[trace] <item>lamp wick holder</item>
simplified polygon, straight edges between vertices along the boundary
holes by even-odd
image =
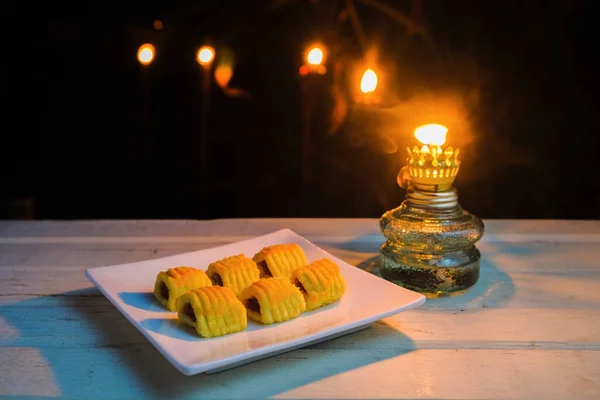
[[[387,240],[381,248],[381,260],[380,275],[385,279],[408,289],[420,292],[429,297],[458,294],[472,287],[479,279],[481,254],[474,244],[483,236],[484,226],[481,219],[463,209],[459,203],[457,190],[451,186],[461,164],[457,162],[452,168],[438,169],[434,175],[431,169],[427,172],[409,164],[401,169],[397,177],[398,185],[406,190],[406,198],[399,207],[385,212],[380,219],[380,229]]]

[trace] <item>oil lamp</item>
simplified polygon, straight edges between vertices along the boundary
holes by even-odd
[[[400,171],[397,178],[399,186],[406,190],[406,198],[400,206],[384,213],[380,220],[380,228],[387,240],[381,248],[381,276],[387,280],[412,290],[418,291],[432,297],[443,295],[456,294],[473,286],[479,278],[480,262],[480,253],[474,244],[483,236],[484,228],[481,219],[464,210],[459,204],[457,192],[452,183],[459,172],[460,164],[458,158],[459,150],[449,147],[442,149],[448,129],[441,125],[431,124],[416,128],[414,135],[421,145],[408,148],[409,157],[406,164]]]

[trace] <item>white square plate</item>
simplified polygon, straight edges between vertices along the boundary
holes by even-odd
[[[203,372],[215,372],[340,336],[368,327],[373,322],[411,308],[418,307],[426,301],[424,296],[391,283],[346,263],[326,252],[290,230],[285,229],[259,237],[213,248],[157,259],[120,265],[86,269],[86,275],[138,330],[179,370],[187,376]],[[245,331],[217,338],[205,339],[198,336],[193,329],[177,324],[177,313],[165,311],[153,297],[154,282],[159,271],[182,265],[205,269],[210,262],[232,255],[243,253],[250,258],[265,246],[283,243],[297,243],[303,248],[309,262],[322,258],[329,258],[338,264],[347,286],[346,292],[340,301],[317,310],[307,312],[292,320],[268,326],[264,326],[249,320]]]

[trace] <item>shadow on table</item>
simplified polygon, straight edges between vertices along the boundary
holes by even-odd
[[[512,278],[493,262],[493,256],[499,252],[515,257],[524,257],[531,254],[531,250],[526,246],[522,246],[503,243],[491,252],[482,252],[482,257],[479,281],[469,290],[459,295],[428,299],[422,308],[468,308],[472,309],[485,308],[496,308],[505,306],[515,294],[516,290]],[[365,259],[357,267],[378,276],[381,263],[379,252],[382,242],[373,235],[369,235],[348,242],[328,245],[330,247],[358,252],[379,255]]]
[[[158,302],[153,293],[149,292],[120,292],[119,296],[124,303],[133,307],[147,311],[158,312],[163,312],[163,313],[167,310],[161,306]]]
[[[173,338],[186,341],[199,343],[199,338],[192,327],[179,323],[177,319],[159,318],[148,318],[141,321],[141,325],[146,329],[153,332]]]
[[[7,393],[17,395],[39,395],[60,393],[64,398],[141,398],[145,397],[173,399],[195,397],[229,398],[241,391],[251,398],[264,398],[273,396],[358,368],[407,353],[414,349],[411,339],[383,322],[352,334],[210,375],[185,376],[173,367],[113,305],[94,288],[82,290],[8,304],[0,307],[0,315],[17,333],[13,342],[3,338],[2,343],[13,347],[33,348],[40,353],[41,361],[21,378],[22,382],[35,381],[43,367],[54,382],[54,391]],[[352,349],[351,353],[335,350]],[[22,383],[16,388],[27,388]],[[386,346],[391,342],[397,345]]]
[[[477,283],[469,290],[459,295],[453,296],[434,298],[428,298],[422,308],[467,308],[471,309],[484,308],[496,308],[503,307],[515,294],[515,288],[513,283],[508,275],[493,265],[490,261],[483,259],[481,266],[480,277]],[[380,260],[379,256],[368,258],[356,266],[379,277]]]

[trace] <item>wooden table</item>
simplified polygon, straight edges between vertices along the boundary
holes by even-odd
[[[479,246],[483,256],[481,281],[463,296],[428,300],[423,307],[382,320],[366,330],[213,375],[183,376],[112,306],[84,276],[84,268],[145,260],[224,244],[288,227],[350,263],[372,271],[377,265],[378,248],[383,242],[376,219],[260,219],[252,220],[184,221],[21,221],[0,223],[0,397],[9,399],[48,396],[78,399],[149,398],[360,398],[391,398],[600,399],[600,221],[486,221],[486,233]]]

